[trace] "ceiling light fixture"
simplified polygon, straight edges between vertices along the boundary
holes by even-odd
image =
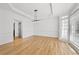
[[[39,10],[35,9],[34,12],[34,20],[31,22],[41,21],[37,19],[37,11]]]

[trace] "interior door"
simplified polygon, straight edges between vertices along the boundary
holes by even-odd
[[[15,21],[13,24],[13,38],[15,41]]]
[[[13,27],[13,36],[14,40],[20,38],[22,38],[22,29],[21,31],[22,27],[21,25],[22,25],[20,21],[16,20],[14,20]]]
[[[21,27],[21,22],[19,22],[18,25],[18,30],[19,38],[22,38],[22,34]]]

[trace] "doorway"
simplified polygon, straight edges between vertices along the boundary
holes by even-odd
[[[14,40],[18,38],[22,38],[22,29],[21,31],[22,27],[22,23],[20,21],[16,20],[15,20],[13,24],[13,38]]]

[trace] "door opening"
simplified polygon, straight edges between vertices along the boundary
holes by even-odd
[[[18,25],[18,32],[19,36],[18,34],[19,38],[22,38],[21,26],[21,22],[19,22]]]
[[[13,24],[13,38],[14,40],[20,38],[22,38],[22,32],[21,27],[22,23],[19,21],[15,21]]]
[[[13,23],[13,38],[15,41],[15,23]]]

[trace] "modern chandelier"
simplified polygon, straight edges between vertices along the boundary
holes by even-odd
[[[38,21],[37,14],[38,10],[36,8],[34,11],[34,20],[32,22],[40,21],[39,19]]]

